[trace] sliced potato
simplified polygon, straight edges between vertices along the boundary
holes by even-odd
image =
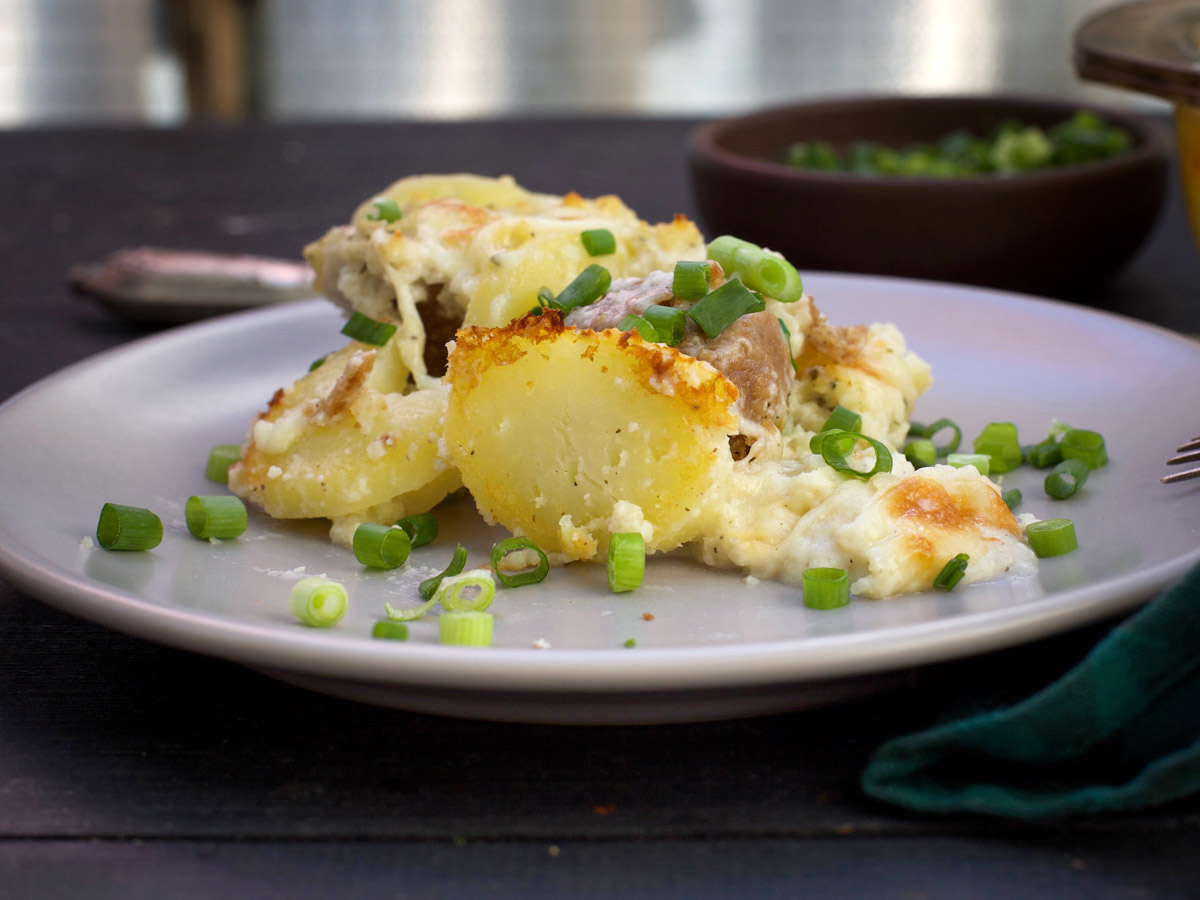
[[[402,394],[407,372],[389,345],[376,349],[355,342],[328,357],[323,365],[285,390],[281,390],[252,427],[241,461],[230,468],[229,486],[235,493],[261,506],[269,514],[278,518],[335,517],[369,509],[429,485],[448,468],[438,451],[447,398],[445,387]]]
[[[447,379],[452,384],[445,434],[448,452],[486,519],[500,523],[562,559],[587,559],[606,551],[609,533],[640,530],[651,550],[669,550],[701,534],[712,513],[713,487],[731,464],[728,440],[739,424],[732,409],[738,390],[712,367],[666,346],[644,342],[636,333],[582,331],[564,326],[557,312],[528,316],[500,329],[463,328],[451,355]]]

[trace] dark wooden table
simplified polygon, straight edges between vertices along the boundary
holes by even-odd
[[[859,896],[881,898],[1136,898],[1200,896],[1200,802],[1145,813],[1043,825],[913,815],[871,802],[857,788],[864,761],[880,742],[986,700],[1023,695],[1079,659],[1108,625],[1099,625],[1026,647],[917,672],[906,690],[827,709],[720,723],[626,728],[555,728],[460,721],[373,708],[306,693],[230,664],[146,643],[60,614],[0,581],[0,897],[434,897],[559,895],[578,897]],[[66,266],[138,243],[295,256],[303,243],[345,218],[358,201],[400,175],[426,171],[510,173],[535,190],[619,193],[651,221],[693,212],[679,149],[687,121],[578,121],[508,123],[253,126],[176,131],[76,130],[0,133],[0,399],[76,360],[149,332],[67,292]],[[1200,266],[1175,199],[1131,268],[1088,302],[1182,330],[1200,333]],[[0,464],[0,483],[21,477]]]

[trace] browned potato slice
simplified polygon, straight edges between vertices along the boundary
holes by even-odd
[[[738,389],[710,366],[666,346],[644,342],[636,333],[578,330],[564,326],[556,311],[526,317],[499,329],[463,328],[450,357],[447,379],[452,385],[445,431],[448,452],[485,517],[529,538],[561,559],[587,559],[605,551],[611,532],[642,531],[650,550],[669,550],[701,534],[712,515],[716,484],[731,465],[728,439],[739,427],[732,408]]]
[[[280,518],[337,517],[367,510],[421,489],[437,480],[445,487],[447,464],[439,455],[439,442],[448,391],[441,387],[402,394],[408,371],[395,358],[391,344],[377,349],[354,343],[328,357],[322,366],[276,394],[269,407],[253,425],[241,461],[230,468],[229,485],[235,493],[261,506],[268,514]]]

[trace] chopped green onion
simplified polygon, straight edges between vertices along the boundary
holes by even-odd
[[[539,306],[536,308],[548,308],[554,306],[555,296],[551,290],[544,286],[538,289],[537,297]]]
[[[786,260],[759,249],[738,248],[734,252],[734,270],[747,287],[782,302],[794,302],[802,296],[803,290],[802,280],[796,269]]]
[[[630,638],[623,642],[623,645],[625,648],[630,649],[636,647],[636,638]]]
[[[914,468],[921,468],[935,465],[937,461],[936,449],[932,441],[928,439],[923,438],[908,442],[903,451],[906,458],[913,464]]]
[[[437,602],[436,598],[431,597],[415,607],[408,607],[400,608],[392,606],[389,601],[384,603],[385,610],[390,620],[401,622],[411,621],[423,617]]]
[[[526,538],[514,537],[497,542],[492,548],[491,561],[497,577],[503,586],[511,588],[538,583],[544,580],[549,570],[549,564],[545,553],[533,542]],[[532,570],[511,575],[500,572],[499,563],[510,553],[525,549],[534,551],[539,558],[538,564]]]
[[[909,421],[908,436],[914,438],[926,438],[930,437],[929,426],[923,423],[915,421]]]
[[[1074,495],[1087,481],[1089,469],[1083,461],[1078,459],[1064,459],[1051,470],[1044,482],[1044,487],[1047,494],[1054,499],[1066,499]]]
[[[792,349],[791,342],[791,332],[782,318],[777,318],[785,343],[787,347],[791,366],[794,374],[796,367],[796,363]]]
[[[469,611],[445,612],[439,618],[439,643],[450,645],[487,647],[492,643],[494,617],[487,612]]]
[[[961,581],[968,567],[969,557],[967,553],[960,553],[947,562],[935,579],[932,586],[936,589],[940,589],[950,592]]]
[[[658,341],[676,347],[683,338],[686,324],[686,312],[682,309],[655,304],[648,307],[643,314],[644,318],[654,327],[659,336]]]
[[[481,612],[487,609],[493,601],[495,594],[495,586],[489,570],[481,568],[457,575],[446,577],[439,586],[433,598],[442,605],[445,610],[452,612],[474,611]],[[478,589],[473,596],[468,597],[466,591],[472,588]]]
[[[581,240],[584,247],[590,256],[601,256],[613,254],[616,250],[616,239],[609,229],[593,229],[581,233]]]
[[[991,474],[999,474],[1013,470],[1021,464],[1022,457],[1016,424],[1004,422],[994,422],[987,425],[974,442],[974,449],[976,453],[988,455],[990,459],[989,470]]]
[[[862,424],[862,420],[859,414],[837,404],[822,426],[820,431],[839,430],[850,432],[860,432]]]
[[[369,221],[384,221],[388,223],[394,223],[402,218],[402,213],[396,201],[390,198],[371,201],[376,210],[376,214],[366,216]]]
[[[939,456],[955,453],[961,444],[962,436],[961,428],[954,422],[947,418],[941,418],[923,428],[923,436],[933,440],[941,430],[952,429],[953,435],[948,443],[936,447]]]
[[[1010,510],[1015,508],[1022,500],[1022,493],[1018,488],[1014,488],[1003,491],[1002,498],[1006,505]]]
[[[892,457],[885,445],[874,439],[859,433],[842,431],[827,432],[820,446],[820,453],[825,462],[838,471],[866,481],[877,474],[890,472],[892,468]],[[865,441],[875,450],[875,460],[872,469],[865,471],[854,468],[847,459],[859,441]]]
[[[1031,447],[1028,454],[1028,460],[1031,465],[1040,469],[1052,467],[1063,460],[1063,452],[1061,444],[1053,438],[1049,438]]]
[[[679,299],[698,300],[704,297],[709,291],[709,283],[711,272],[711,261],[685,261],[675,263],[672,287],[672,294]]]
[[[436,518],[429,512],[406,516],[398,520],[395,525],[403,530],[409,537],[413,548],[429,544],[438,536],[439,528]]]
[[[636,331],[645,341],[659,343],[660,336],[655,326],[643,317],[635,314],[627,314],[621,321],[618,327],[623,332]]]
[[[808,569],[803,574],[802,579],[803,601],[806,606],[813,609],[824,610],[834,609],[847,605],[850,599],[848,574],[845,570],[837,568],[822,567]]]
[[[467,551],[461,544],[457,544],[453,553],[451,562],[443,572],[421,582],[418,589],[421,597],[427,600],[433,597],[443,579],[447,577],[456,575],[462,572],[467,558]]]
[[[758,246],[730,235],[723,235],[714,239],[708,244],[706,254],[709,259],[717,262],[721,267],[727,277],[731,276],[735,269],[734,255],[736,250],[740,248],[744,249],[761,250]]]
[[[972,466],[976,468],[980,474],[985,476],[989,474],[991,458],[987,454],[949,453],[946,458],[947,464],[957,468]]]
[[[248,522],[247,510],[242,501],[235,496],[222,495],[218,496],[192,496],[185,503],[185,518],[188,529],[196,537],[202,539],[225,539],[234,538],[245,532]]]
[[[106,550],[149,550],[159,545],[163,534],[162,523],[158,516],[148,509],[109,503],[105,503],[102,508],[96,530],[97,543]]]
[[[1037,557],[1042,558],[1063,555],[1077,549],[1078,545],[1075,528],[1071,519],[1057,518],[1032,523],[1026,527],[1026,535],[1030,545]]]
[[[803,295],[802,280],[793,266],[785,260],[772,254],[749,242],[725,234],[710,242],[707,249],[708,258],[718,262],[728,278],[736,273],[747,287],[761,292],[781,302],[794,302]]]
[[[214,482],[224,484],[228,483],[228,470],[231,465],[239,460],[241,455],[240,446],[235,444],[223,444],[212,447],[207,462],[205,474],[207,479]]]
[[[810,441],[810,451],[817,454],[821,454],[823,444],[827,436],[837,432],[840,429],[834,429],[829,431],[822,431],[814,434]]]
[[[386,620],[381,620],[376,622],[372,629],[371,636],[375,638],[403,641],[408,640],[409,636],[409,630],[407,625],[401,622]]]
[[[385,345],[397,329],[396,325],[379,322],[361,313],[356,310],[340,332],[360,342],[377,346]]]
[[[643,535],[636,532],[615,533],[611,537],[607,557],[607,573],[610,590],[615,593],[632,591],[640,587],[644,576],[645,560],[645,543]]]
[[[393,569],[402,565],[408,560],[412,547],[412,542],[408,533],[399,527],[368,522],[359,525],[355,531],[352,540],[352,548],[358,562],[369,567],[384,569]]]
[[[1104,437],[1095,431],[1079,429],[1072,429],[1063,436],[1061,444],[1061,451],[1064,459],[1077,459],[1085,463],[1089,469],[1096,469],[1105,465],[1108,461]]]
[[[347,611],[348,601],[347,591],[342,584],[320,576],[306,578],[298,582],[292,587],[289,598],[289,611],[303,623],[312,627],[330,627],[340,621]]]
[[[562,311],[564,316],[576,308],[589,305],[605,295],[611,284],[611,275],[607,269],[597,264],[592,264],[587,267],[552,301],[551,306]]]
[[[764,311],[765,304],[761,297],[748,289],[740,282],[735,279],[729,281],[693,305],[686,313],[704,332],[710,339],[716,337],[727,327],[746,313]]]
[[[325,362],[327,358],[327,355],[315,359],[310,365],[308,370],[310,373],[321,367]]]

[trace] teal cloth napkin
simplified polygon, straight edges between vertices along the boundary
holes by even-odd
[[[1200,791],[1200,566],[1102,639],[1083,660],[1060,679],[1016,705],[984,712],[886,742],[872,756],[861,780],[865,792],[874,798],[924,812],[967,812],[1030,819],[1138,809],[1157,805]]]

